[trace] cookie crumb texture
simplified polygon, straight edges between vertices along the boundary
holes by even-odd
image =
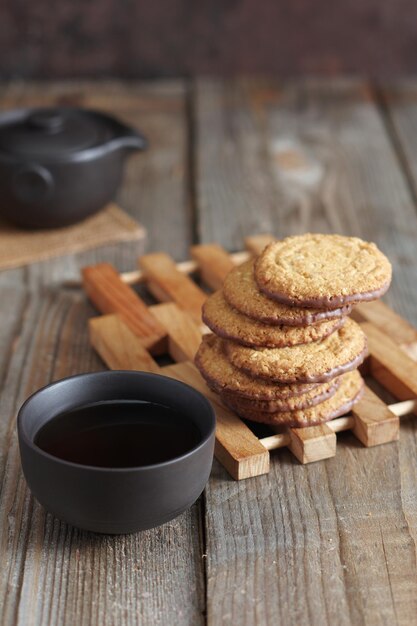
[[[391,282],[392,270],[390,262],[374,243],[367,242],[355,237],[346,237],[339,235],[307,234],[288,238],[269,244],[257,260],[255,266],[255,279],[260,290],[267,296],[289,305],[305,307],[332,308],[346,304],[372,300],[382,296],[387,290]]]
[[[283,347],[309,343],[323,339],[341,327],[347,319],[342,317],[334,320],[326,320],[319,324],[303,326],[269,325],[247,317],[232,307],[225,299],[222,291],[220,290],[210,296],[206,301],[203,307],[203,322],[218,336],[236,341],[243,345],[253,347]]]
[[[342,380],[340,385],[334,394],[330,398],[319,404],[302,410],[288,411],[282,411],[274,413],[263,412],[256,409],[243,408],[238,401],[224,400],[227,405],[242,417],[254,421],[272,425],[277,425],[289,427],[304,427],[316,425],[346,414],[359,399],[362,393],[364,385],[363,380],[358,371],[353,371],[342,375]]]
[[[210,334],[204,336],[196,355],[195,361],[197,367],[210,388],[217,393],[224,391],[232,393],[241,397],[264,401],[284,400],[288,398],[309,393],[318,387],[318,383],[281,385],[251,376],[233,366],[225,354],[225,344],[223,340],[215,335]]]
[[[367,343],[365,335],[357,323],[348,318],[345,323],[340,329],[321,341],[303,345],[281,348],[262,348],[258,350],[240,345],[234,342],[226,341],[226,353],[233,365],[251,375],[282,383],[290,383],[297,382],[302,383],[325,382],[360,365],[367,354]]]
[[[318,309],[290,306],[273,300],[260,291],[255,280],[254,271],[255,260],[251,259],[230,271],[226,277],[223,286],[223,294],[228,303],[242,314],[261,322],[274,325],[301,326],[316,324],[331,319],[339,318],[350,314],[351,306],[346,304],[343,308],[329,309]]]

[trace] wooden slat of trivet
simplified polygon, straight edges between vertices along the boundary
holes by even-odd
[[[371,447],[398,440],[399,436],[399,419],[381,399],[366,386],[362,398],[355,406],[349,418],[349,422],[341,422],[336,419],[324,425],[289,429],[288,432],[289,438],[284,442],[301,463],[307,463],[335,456],[336,452],[336,441],[335,432],[342,430],[351,430],[364,446]],[[269,436],[267,443],[269,449],[273,449],[273,439]],[[344,428],[337,429],[341,423]],[[280,439],[276,441],[281,443]]]
[[[336,454],[336,444],[335,431],[350,429],[363,444],[368,447],[397,440],[399,421],[397,416],[370,390],[366,387],[364,397],[355,407],[352,416],[332,421],[325,425],[302,428],[289,429],[285,434],[259,440],[238,417],[222,405],[219,397],[208,389],[195,367],[190,363],[184,363],[184,368],[177,365],[160,368],[126,325],[115,315],[108,315],[90,319],[90,338],[92,345],[111,369],[128,369],[149,371],[174,377],[193,386],[205,394],[214,405],[218,421],[216,455],[235,479],[240,479],[265,473],[268,469],[264,450],[260,447],[265,441],[269,450],[286,445],[301,463],[307,463],[331,457]],[[348,426],[338,429],[339,424]],[[184,350],[194,349],[190,346]]]
[[[299,429],[289,429],[285,432],[258,439],[239,417],[223,406],[218,396],[209,390],[195,367],[187,361],[160,369],[135,336],[123,323],[124,331],[119,330],[120,320],[112,321],[110,315],[90,321],[91,342],[110,367],[140,369],[158,372],[178,378],[202,391],[213,403],[218,419],[216,455],[234,477],[239,479],[267,472],[269,467],[268,450],[287,446],[303,464],[333,456],[336,452],[336,433],[350,429],[362,443],[368,447],[397,440],[399,433],[399,416],[412,412],[417,412],[417,391],[415,373],[417,366],[405,353],[402,348],[410,349],[415,339],[414,329],[400,318],[404,324],[396,325],[395,341],[391,340],[373,324],[365,323],[363,327],[369,338],[371,369],[377,378],[398,397],[413,397],[408,401],[388,406],[366,387],[363,399],[355,405],[351,415],[336,419],[323,425]],[[169,262],[169,281],[159,274],[161,267],[157,268],[157,286],[154,292],[166,299],[175,299],[179,302],[149,307],[165,329],[168,338],[167,350],[176,361],[192,357],[200,341],[202,329],[180,306],[184,307],[184,302],[172,289],[172,285],[178,278],[172,266],[180,273],[198,270],[202,279],[213,288],[219,287],[220,278],[226,267],[225,252],[218,246],[208,246],[199,254],[194,252],[195,261],[182,263],[180,270],[168,256],[163,263]],[[361,320],[372,315],[378,324],[384,326],[384,307],[370,311],[368,304],[359,306]],[[271,236],[263,235],[249,238],[247,244],[256,255],[271,240]],[[236,253],[233,257],[233,264],[247,259],[247,253]],[[187,280],[187,290],[192,279],[182,276]],[[115,325],[118,329],[118,333],[114,332]],[[388,345],[389,355],[385,354]],[[208,267],[214,263],[216,268]],[[152,255],[148,255],[148,264]],[[147,266],[145,274],[149,276]],[[189,326],[191,333],[186,332]]]
[[[371,375],[398,399],[403,400],[413,399],[417,397],[417,363],[401,349],[397,342],[371,323],[367,322],[361,325],[367,336],[370,353],[369,362]]]
[[[352,415],[354,419],[354,424],[352,429],[353,433],[366,447],[370,447],[398,440],[399,438],[399,417],[393,413],[387,405],[366,385],[362,397],[354,406],[352,410]]]
[[[264,233],[246,237],[244,242],[245,244],[245,248],[249,251],[254,255],[259,255],[264,249],[267,245],[276,239],[273,235],[268,233]]]
[[[161,301],[173,301],[177,303],[179,307],[188,311],[197,323],[201,323],[201,308],[207,296],[189,277],[178,271],[175,262],[166,253],[154,253],[142,256],[139,260],[140,266],[145,273],[147,287],[156,298]]]
[[[197,350],[201,342],[201,329],[190,315],[178,307],[176,303],[169,302],[156,305],[150,307],[150,310],[155,317],[168,332],[168,352],[177,363],[186,360],[193,360]]]
[[[142,344],[154,353],[163,353],[166,349],[166,332],[143,301],[129,286],[122,282],[116,270],[109,264],[102,263],[97,265],[84,268],[82,272],[84,289],[96,308],[103,313],[118,313],[120,317],[140,339]]]
[[[202,244],[191,247],[191,257],[197,262],[200,272],[200,276],[204,283],[214,290],[220,289],[226,276],[235,266],[235,264],[230,255],[218,244]]]
[[[223,405],[218,395],[210,390],[193,364],[189,362],[164,367],[161,373],[172,376],[192,386],[206,396],[212,404],[216,414],[216,436],[215,453],[216,457],[233,477],[238,480],[260,475],[269,472],[269,453],[259,440],[237,415]]]
[[[324,435],[315,431],[315,427],[308,427],[303,429],[303,446],[307,446],[307,450],[303,450],[300,454],[299,461],[306,463],[321,460],[329,456],[321,456],[321,450],[316,444],[316,439],[322,444],[322,439],[329,435],[328,430]],[[295,454],[295,452],[292,447],[292,439],[290,431],[265,437],[259,440],[268,450],[272,450],[287,447]],[[405,416],[413,413],[417,415],[417,400],[409,400],[389,405],[383,405],[390,410],[389,420],[392,421],[392,414],[398,417]],[[347,415],[327,422],[326,426],[334,433],[344,432],[355,428],[355,418],[351,415]],[[395,433],[393,425],[387,440],[373,442],[373,436],[372,427],[369,434],[366,438],[368,443],[365,447],[370,447],[398,440],[399,432]],[[378,434],[383,434],[382,414],[380,414],[381,429]],[[376,416],[372,414],[371,422],[376,420]],[[329,448],[323,446],[325,454]]]
[[[132,285],[141,284],[146,282],[146,275],[144,271],[140,269],[119,273],[120,278],[125,284]],[[188,260],[176,263],[176,269],[181,273],[185,275],[189,275],[199,270],[198,262],[194,260]],[[252,255],[247,250],[228,254],[234,265],[238,265],[248,260]],[[81,281],[74,279],[64,281],[63,286],[70,288],[81,287]],[[210,287],[210,282],[206,284]]]
[[[89,319],[89,329],[90,341],[92,345],[110,369],[143,370],[151,372],[158,373],[160,369],[158,364],[154,360],[148,351],[144,347],[138,338],[123,321],[119,315],[104,315]]]
[[[352,318],[359,322],[370,322],[375,326],[379,328],[405,350],[411,358],[417,359],[417,330],[407,321],[395,312],[382,301],[378,300],[376,301],[357,305],[352,312]]]
[[[336,455],[336,434],[331,430],[327,424],[324,423],[319,425],[306,428],[293,428],[288,430],[290,437],[290,442],[289,447],[291,451],[296,457],[303,464],[325,459],[330,458]]]
[[[90,319],[89,323],[90,339],[92,345],[108,366],[112,369],[127,369],[149,371],[172,377],[187,383],[199,390],[211,401],[215,409],[217,421],[215,455],[235,479],[241,479],[269,472],[269,453],[252,432],[235,414],[222,405],[218,397],[208,389],[195,366],[191,362],[180,363],[160,368],[147,351],[139,342],[137,337],[129,329],[116,315],[107,315]]]

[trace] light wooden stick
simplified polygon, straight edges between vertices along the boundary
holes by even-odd
[[[146,282],[146,276],[144,271],[140,269],[121,273],[120,272],[119,277],[125,284],[130,285],[140,284]],[[176,263],[177,270],[184,274],[188,275],[198,271],[199,267],[197,261],[193,260],[187,260],[182,262]],[[251,257],[251,253],[247,251],[239,251],[239,252],[229,254],[231,259],[235,265],[239,265],[247,260]],[[64,281],[63,285],[67,288],[78,288],[82,286],[82,281],[78,279],[72,279]]]
[[[396,415],[400,417],[403,416],[414,413],[417,414],[417,400],[408,400],[400,402],[389,405],[389,409]]]
[[[273,435],[260,439],[260,441],[268,450],[272,450],[289,446],[291,442],[290,433],[286,432]],[[355,419],[349,415],[327,422],[327,426],[335,433],[353,429]]]
[[[287,447],[290,443],[290,435],[286,432],[284,432],[259,439],[267,450],[272,450]],[[413,413],[417,414],[417,400],[408,400],[388,405],[388,408],[396,415],[400,417]],[[332,431],[336,433],[353,429],[355,422],[354,417],[350,415],[347,415],[328,422],[326,423]]]

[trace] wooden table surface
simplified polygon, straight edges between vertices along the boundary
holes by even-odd
[[[107,260],[121,271],[133,269],[143,248],[131,242],[0,273],[0,373],[2,388],[0,415],[0,624],[5,625],[133,626],[181,625],[378,625],[417,625],[417,418],[402,422],[400,443],[365,450],[350,433],[339,436],[336,458],[302,467],[287,450],[273,453],[271,474],[235,483],[216,461],[205,494],[190,510],[161,528],[129,536],[107,537],[77,530],[48,515],[29,493],[21,473],[15,426],[16,411],[28,394],[56,378],[105,368],[87,342],[87,319],[95,313],[80,290],[65,288],[62,281],[77,277],[82,265]],[[0,87],[0,107],[65,103],[96,107],[113,112],[142,129],[152,143],[148,153],[131,158],[118,202],[150,231],[146,250],[166,250],[178,260],[187,259],[190,243],[217,241],[231,251],[239,249],[246,234],[269,231],[279,236],[308,231],[339,232],[376,241],[394,263],[394,281],[386,300],[401,314],[417,325],[417,82],[409,81],[378,88],[360,80],[339,80],[331,82],[302,81],[296,82],[199,80],[195,82],[6,84]]]

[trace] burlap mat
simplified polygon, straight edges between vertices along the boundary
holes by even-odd
[[[90,249],[104,244],[141,239],[145,237],[145,229],[115,204],[111,204],[97,214],[73,226],[51,230],[31,231],[22,230],[0,221],[0,270],[13,268],[54,257]]]

